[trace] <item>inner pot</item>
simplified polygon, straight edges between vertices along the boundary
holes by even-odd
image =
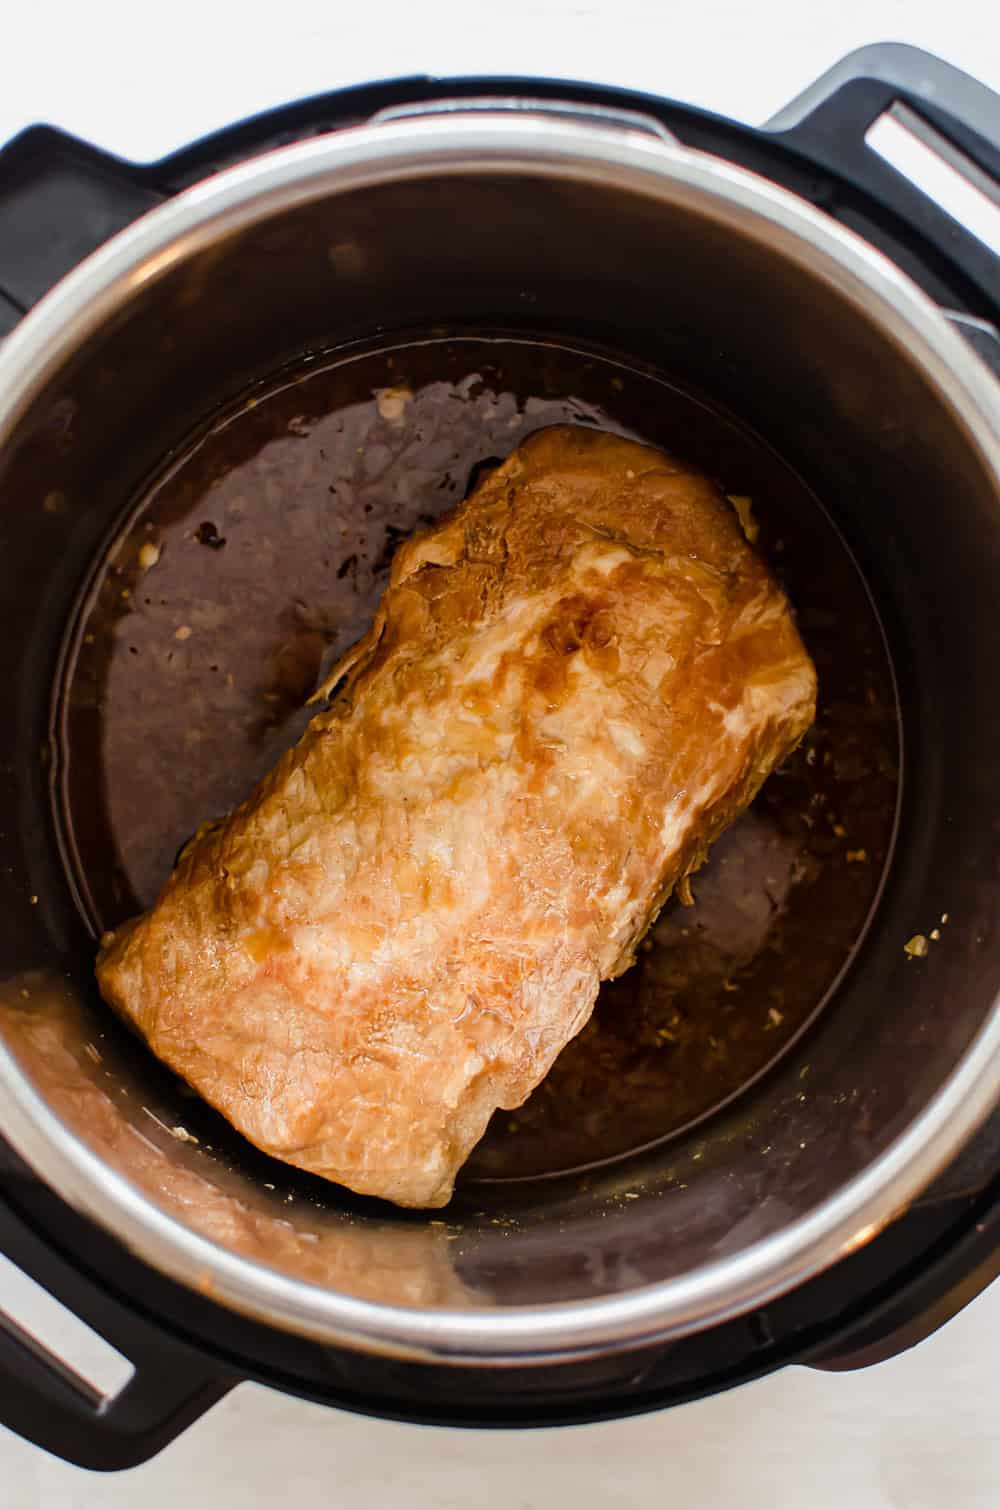
[[[995,386],[925,298],[864,245],[782,193],[721,163],[608,127],[481,116],[363,128],[273,154],[200,185],[118,237],[39,305],[0,353],[2,577],[11,633],[0,648],[13,710],[3,729],[2,1000],[4,1131],[45,1179],[153,1263],[229,1305],[310,1335],[417,1357],[540,1359],[597,1351],[696,1328],[790,1286],[870,1237],[920,1190],[988,1112],[998,1086],[995,773],[1000,741],[991,669],[998,646],[994,596],[1000,553]],[[113,855],[86,841],[87,780],[73,796],[65,743],[67,702],[96,600],[137,523],[136,504],[190,455],[191,437],[304,360],[317,371],[337,353],[473,338],[473,333],[613,360],[702,398],[760,437],[832,519],[830,538],[868,587],[844,595],[844,645],[874,603],[895,672],[903,754],[893,853],[877,907],[829,1001],[775,1067],[711,1117],[627,1157],[569,1162],[561,1177],[473,1180],[433,1219],[360,1199],[274,1165],[198,1112],[189,1094],[113,1021],[93,987],[93,929],[116,904]],[[133,794],[133,809],[172,811],[187,779],[184,751],[155,768]],[[97,818],[122,792],[98,762],[89,774]],[[795,606],[809,617],[808,561],[795,574]],[[828,563],[817,538],[817,581]],[[919,934],[926,954],[903,948]]]

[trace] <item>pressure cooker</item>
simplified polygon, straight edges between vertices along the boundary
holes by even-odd
[[[531,78],[413,78],[338,91],[245,121],[151,165],[120,160],[48,126],[30,128],[0,151],[0,554],[5,632],[0,647],[8,713],[0,732],[0,1250],[131,1360],[131,1381],[106,1398],[0,1314],[0,1420],[76,1464],[113,1470],[149,1458],[238,1381],[252,1379],[339,1407],[432,1424],[524,1426],[597,1420],[693,1400],[791,1363],[844,1370],[892,1355],[931,1331],[996,1276],[1000,1153],[1000,896],[998,811],[1000,615],[1000,274],[996,254],[873,150],[869,129],[892,113],[994,203],[1000,178],[1000,101],[981,85],[914,48],[879,46],[852,54],[761,129],[631,91]],[[221,407],[294,360],[402,330],[545,332],[620,353],[696,387],[752,428],[815,491],[853,559],[883,628],[900,718],[900,794],[877,900],[822,1010],[765,1075],[687,1132],[576,1177],[471,1185],[445,1213],[404,1212],[289,1174],[225,1131],[193,1134],[191,1095],[115,1022],[95,991],[88,866],[63,819],[66,649],[87,610],[95,565],[113,546],[141,486]]]

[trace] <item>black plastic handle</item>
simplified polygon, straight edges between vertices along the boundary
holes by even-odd
[[[126,1308],[48,1240],[38,1235],[4,1195],[0,1193],[0,1250],[134,1364],[134,1374],[117,1395],[105,1398],[27,1335],[4,1311],[0,1295],[0,1423],[61,1458],[88,1469],[111,1471],[132,1467],[154,1456],[239,1381],[146,1319],[137,1308]],[[16,1182],[6,1181],[8,1191],[16,1190]]]
[[[863,48],[848,55],[769,122],[767,128],[780,143],[803,153],[872,200],[932,246],[964,275],[980,314],[992,315],[1000,302],[1000,260],[979,238],[970,233],[868,145],[865,136],[873,124],[896,105],[903,105],[947,145],[950,165],[1000,195],[1000,97],[981,83],[937,57],[907,45],[888,43]]]
[[[63,276],[110,237],[165,197],[155,184],[151,171],[121,161],[52,127],[36,126],[24,131],[0,150],[0,337]]]

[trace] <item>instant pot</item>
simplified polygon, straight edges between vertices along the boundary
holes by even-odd
[[[980,85],[920,51],[889,45],[852,54],[762,130],[629,91],[525,78],[412,79],[341,91],[247,121],[148,167],[123,162],[47,126],[30,129],[0,152],[0,562],[5,628],[0,654],[8,711],[0,736],[0,1249],[135,1364],[120,1393],[104,1398],[8,1319],[0,1327],[0,1419],[24,1436],[80,1465],[111,1470],[146,1460],[237,1382],[250,1378],[339,1407],[432,1424],[520,1426],[592,1421],[693,1400],[791,1363],[845,1370],[893,1355],[931,1331],[996,1277],[1000,1154],[1000,877],[998,871],[1000,488],[1000,269],[995,254],[886,163],[865,140],[871,125],[892,110],[994,202],[1000,177],[1000,101]],[[774,1068],[718,1114],[676,1139],[575,1181],[541,1180],[463,1195],[446,1213],[399,1212],[292,1175],[228,1135],[192,1137],[185,1091],[112,1020],[93,986],[94,945],[54,803],[61,782],[58,696],[66,646],[93,572],[144,480],[217,408],[296,357],[392,331],[475,327],[563,333],[618,349],[695,385],[759,432],[823,499],[877,603],[896,679],[902,731],[902,784],[893,847],[877,907],[827,1007]]]

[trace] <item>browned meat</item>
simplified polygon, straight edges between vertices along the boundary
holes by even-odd
[[[495,1108],[519,1106],[592,1011],[600,980],[622,973],[657,910],[813,720],[816,679],[784,597],[744,538],[735,514],[708,479],[658,451],[605,434],[561,426],[532,436],[453,513],[400,548],[373,627],[330,676],[340,695],[239,809],[192,841],[152,911],[106,938],[97,969],[102,992],[164,1059],[262,1150],[355,1190],[413,1206],[440,1206]]]

